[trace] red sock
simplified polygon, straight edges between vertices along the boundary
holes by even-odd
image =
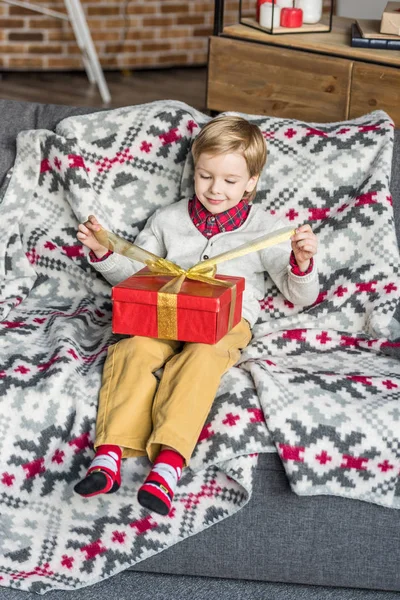
[[[107,444],[99,446],[84,479],[79,482],[74,488],[77,493],[85,497],[89,497],[105,493],[113,493],[117,491],[121,484],[121,461],[122,451],[119,446]]]
[[[146,508],[162,515],[167,515],[170,511],[173,498],[176,486],[181,476],[184,460],[182,456],[174,450],[164,449],[160,453],[156,459],[152,468],[144,483],[140,488],[138,492],[138,500],[141,505]]]

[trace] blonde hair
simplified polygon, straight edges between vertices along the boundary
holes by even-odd
[[[214,155],[229,153],[241,153],[245,159],[248,171],[251,177],[260,175],[265,165],[267,157],[267,146],[261,131],[257,125],[251,123],[242,117],[234,115],[223,115],[215,118],[210,121],[203,127],[194,141],[192,147],[192,153],[195,165],[196,165],[200,155],[204,153]],[[256,186],[253,191],[247,196],[250,201],[256,196]]]

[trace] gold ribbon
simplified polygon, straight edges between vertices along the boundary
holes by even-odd
[[[183,283],[186,278],[214,285],[232,287],[232,298],[229,319],[228,330],[232,327],[236,297],[236,286],[226,281],[215,279],[216,265],[277,244],[288,240],[296,231],[291,227],[286,227],[239,246],[233,250],[227,251],[207,260],[200,262],[186,270],[169,260],[162,258],[127,241],[113,233],[103,229],[94,232],[95,237],[101,245],[112,251],[147,265],[150,271],[149,275],[166,275],[174,277],[159,290],[157,299],[158,329],[158,336],[162,339],[177,339],[177,296]]]
[[[178,297],[177,294],[171,293],[166,293],[159,291],[157,295],[157,331],[159,339],[171,339],[175,340],[178,338],[177,315],[177,301]]]

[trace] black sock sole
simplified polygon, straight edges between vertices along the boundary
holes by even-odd
[[[156,496],[150,493],[145,490],[139,490],[138,495],[138,501],[140,505],[147,509],[157,513],[163,516],[167,516],[170,510],[166,504]]]
[[[78,494],[84,496],[88,496],[99,493],[107,487],[108,480],[106,474],[100,471],[97,471],[90,474],[83,479],[74,486],[74,491]],[[119,484],[115,481],[112,487],[109,491],[104,493],[114,493],[120,488]]]

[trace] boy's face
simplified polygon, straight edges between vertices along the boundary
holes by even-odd
[[[202,153],[199,158],[195,167],[195,175],[194,182],[196,195],[199,200],[206,209],[213,214],[219,214],[231,208],[239,203],[246,192],[251,192],[255,187],[259,176],[250,177],[245,159],[243,155],[239,153],[229,153],[214,155]]]

